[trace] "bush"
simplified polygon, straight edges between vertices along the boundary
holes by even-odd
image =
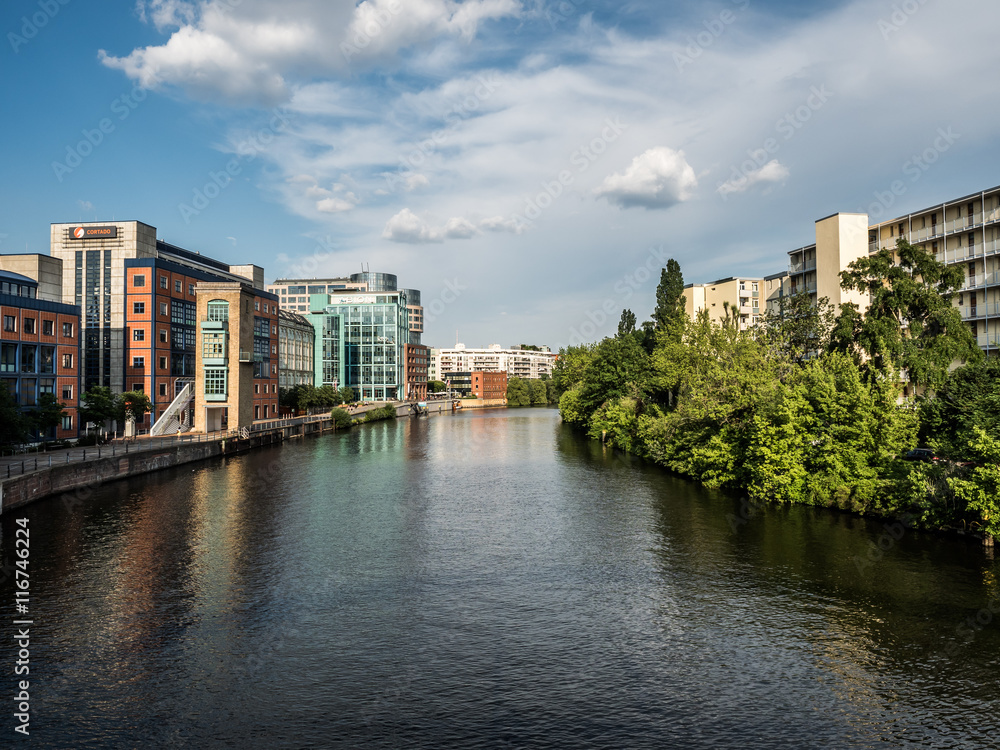
[[[330,412],[336,429],[345,429],[351,427],[353,423],[353,421],[349,413],[344,408],[335,408]]]

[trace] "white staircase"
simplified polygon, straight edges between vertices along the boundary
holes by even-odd
[[[183,387],[168,407],[150,429],[150,436],[159,436],[175,434],[188,431],[193,427],[188,422],[188,410],[194,395],[194,381],[179,381],[177,385],[184,382]]]

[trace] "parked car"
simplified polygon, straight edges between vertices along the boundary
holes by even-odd
[[[927,448],[917,448],[907,452],[902,456],[903,460],[913,461],[936,462],[939,460],[932,450]]]

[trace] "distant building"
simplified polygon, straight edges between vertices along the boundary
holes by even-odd
[[[72,438],[78,436],[79,352],[80,316],[78,307],[39,298],[39,282],[24,275],[7,271],[0,271],[0,380],[23,409],[28,410],[38,405],[39,396],[50,394],[63,404],[65,414],[60,425],[43,438]]]
[[[314,354],[315,338],[315,330],[307,318],[298,314],[279,309],[278,316],[278,329],[279,389],[289,389],[299,385],[313,385],[315,381],[315,358]]]
[[[506,371],[480,372],[471,372],[471,391],[477,398],[494,400],[506,398],[508,378]]]
[[[762,289],[765,300],[765,312],[772,315],[779,315],[782,310],[782,302],[790,295],[789,275],[787,271],[783,271],[763,278]]]
[[[428,369],[430,348],[419,344],[405,344],[405,357],[406,399],[412,401],[423,401],[427,399],[428,385]]]
[[[405,399],[406,374],[405,347],[410,341],[407,298],[405,291],[366,292],[350,291],[337,294],[311,295],[311,312],[307,315],[315,330],[315,385],[351,386],[358,401],[391,401]]]
[[[729,277],[705,284],[689,284],[684,287],[685,310],[689,318],[694,319],[701,310],[707,310],[712,320],[719,322],[724,319],[727,310],[738,318],[740,328],[744,330],[757,323],[761,312],[761,287],[764,280],[758,277],[752,278]]]
[[[483,349],[471,349],[462,344],[458,344],[453,348],[433,349],[434,364],[432,370],[437,376],[437,380],[446,380],[450,373],[461,372],[506,372],[508,376],[526,379],[537,379],[543,376],[551,376],[558,355],[551,352],[548,347],[540,347],[541,351],[537,351],[513,347],[506,349],[497,344]]]
[[[472,397],[472,372],[453,372],[446,375],[446,380],[447,388],[452,394],[461,397]]]
[[[50,255],[34,254],[10,254],[0,256],[0,270],[20,274],[34,280],[37,284],[37,298],[53,302],[63,302],[62,292],[63,278],[63,265],[61,260]]]
[[[419,344],[423,333],[423,311],[419,289],[398,289],[396,275],[376,272],[362,272],[343,277],[304,279],[279,279],[266,286],[269,292],[278,295],[282,309],[303,314],[310,312],[310,296],[315,295],[328,295],[354,291],[365,292],[404,292],[407,300],[410,343]]]

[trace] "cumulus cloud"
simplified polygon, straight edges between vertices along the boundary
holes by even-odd
[[[357,202],[356,196],[352,193],[346,193],[345,198],[333,197],[327,198],[317,201],[316,208],[319,212],[332,214],[346,212],[354,209]]]
[[[668,147],[657,147],[648,150],[634,159],[629,167],[622,173],[609,175],[596,191],[597,196],[606,198],[610,203],[626,208],[639,207],[650,209],[664,209],[691,197],[691,190],[697,186],[697,179],[694,170],[687,162],[682,151],[676,151]]]
[[[136,49],[120,57],[100,49],[98,58],[105,66],[119,70],[144,87],[154,89],[164,85],[177,86],[196,97],[209,100],[220,96],[238,103],[275,104],[289,99],[291,89],[286,79],[289,74],[326,75],[343,73],[356,63],[373,63],[393,58],[400,51],[445,35],[471,41],[483,21],[519,15],[520,3],[515,0],[406,0],[366,0],[356,5],[354,0],[234,0],[152,0],[138,4],[141,19],[152,22],[158,30],[176,29],[165,43]]]
[[[508,232],[516,234],[521,234],[525,229],[524,224],[513,218],[508,218],[501,216],[494,216],[481,221],[479,225],[481,229],[492,232]]]
[[[789,170],[775,158],[757,169],[746,173],[734,172],[730,180],[723,183],[717,188],[717,192],[724,196],[731,193],[740,193],[744,192],[757,183],[780,182],[789,177]]]
[[[404,208],[387,222],[382,234],[383,238],[397,243],[414,244],[440,243],[447,239],[468,239],[480,233],[473,223],[462,217],[455,217],[448,220],[444,227],[432,227],[408,209]]]

